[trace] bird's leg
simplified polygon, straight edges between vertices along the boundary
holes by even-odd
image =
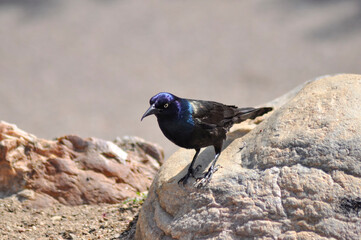
[[[211,179],[212,175],[218,170],[218,166],[215,166],[218,159],[220,155],[221,151],[221,145],[220,147],[214,146],[216,154],[214,159],[211,165],[208,170],[203,177],[199,178],[197,178],[197,181],[195,185],[198,189],[199,188],[208,184]]]
[[[187,174],[178,181],[178,185],[182,181],[184,186],[186,184],[188,179],[190,176],[195,177],[194,175],[195,173],[193,169],[193,166],[196,159],[200,151],[200,149],[196,149],[195,148],[196,152],[190,165],[188,169]]]

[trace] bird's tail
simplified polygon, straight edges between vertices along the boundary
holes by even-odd
[[[261,108],[238,108],[234,119],[234,123],[239,123],[248,119],[254,119],[259,116],[261,116],[268,112],[273,110],[273,108],[271,107],[263,107]]]

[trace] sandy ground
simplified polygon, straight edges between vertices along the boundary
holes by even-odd
[[[58,204],[50,208],[40,209],[36,209],[24,207],[21,204],[16,198],[10,197],[11,198],[0,199],[0,213],[1,217],[0,224],[0,239],[34,240],[57,239],[120,239],[124,240],[133,235],[130,234],[135,228],[133,219],[137,216],[141,205],[139,201],[134,202],[131,200],[122,204],[106,205],[107,204],[93,206],[87,205],[72,207]],[[134,227],[131,229],[126,229],[129,227]]]
[[[146,109],[150,97],[159,91],[170,91],[177,95],[192,98],[208,99],[241,106],[258,105],[273,99],[305,81],[321,75],[343,72],[360,73],[361,51],[361,0],[315,0],[177,1],[152,0],[148,1],[112,0],[75,1],[35,0],[0,0],[0,119],[16,124],[21,128],[42,138],[52,138],[68,134],[78,134],[84,137],[92,136],[112,140],[117,136],[136,135],[164,146],[167,158],[177,148],[166,140],[159,130],[153,117],[140,122],[140,118]]]

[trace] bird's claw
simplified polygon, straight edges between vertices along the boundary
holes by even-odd
[[[218,170],[219,166],[220,165],[218,165],[213,168],[211,167],[203,177],[197,178],[195,184],[193,185],[197,188],[200,188],[207,185],[210,181],[213,174],[214,173]]]
[[[195,177],[195,176],[201,168],[203,166],[199,165],[194,169],[192,169],[188,170],[187,174],[178,181],[178,183],[179,185],[182,181],[183,185],[184,186],[187,182],[189,177],[192,176],[194,179]]]
[[[190,172],[186,172],[188,173],[178,181],[178,183],[179,185],[182,181],[183,185],[183,186],[187,183],[188,179],[191,174]]]
[[[198,173],[198,172],[202,167],[202,165],[197,165],[197,166],[194,170],[194,174]]]
[[[195,178],[194,174],[197,172],[198,172],[199,169],[197,168],[201,165],[199,165],[195,168],[197,169],[192,170],[194,169],[189,169],[186,175],[179,180],[178,183],[179,185],[182,181],[184,187],[185,184],[186,185],[187,182],[189,177],[192,176],[194,178]]]
[[[246,142],[242,142],[242,146],[239,147],[239,149],[240,151],[244,149],[247,145],[247,143]]]

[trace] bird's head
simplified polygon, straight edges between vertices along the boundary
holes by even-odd
[[[150,115],[163,116],[170,115],[175,113],[178,111],[178,107],[177,103],[176,103],[179,98],[174,95],[170,93],[165,92],[161,92],[152,97],[149,102],[150,103],[150,107],[148,109],[144,114],[141,119],[142,120],[146,117]]]

